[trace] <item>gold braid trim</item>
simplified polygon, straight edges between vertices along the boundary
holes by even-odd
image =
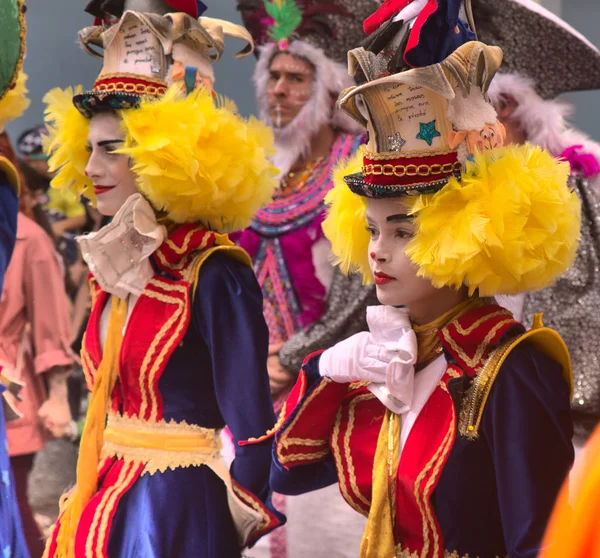
[[[477,373],[470,388],[466,392],[461,406],[459,423],[458,428],[460,435],[464,436],[470,439],[477,439],[479,435],[479,429],[486,402],[495,380],[500,370],[504,357],[508,355],[509,349],[514,345],[514,340],[510,340],[497,347],[491,354]]]
[[[311,403],[329,384],[334,382],[328,378],[323,378],[318,385],[301,405],[296,416],[285,430],[280,434],[279,441],[276,445],[277,459],[283,465],[289,462],[298,461],[299,457],[298,454],[287,456],[282,455],[282,449],[286,447],[287,432],[288,433],[293,430],[296,424],[306,409]],[[329,448],[327,451],[316,454],[306,455],[306,459],[315,459],[323,457],[329,453]]]
[[[432,531],[434,538],[434,544],[438,547],[437,533],[429,505],[427,499],[427,491],[430,486],[429,482],[421,495],[420,487],[429,472],[435,467],[432,474],[432,478],[437,475],[441,461],[450,449],[449,440],[452,440],[452,436],[455,426],[455,417],[453,413],[449,428],[432,458],[418,476],[414,484],[414,496],[417,503],[422,520],[422,524],[424,545],[423,555],[426,555],[429,550],[430,544],[429,532]],[[442,381],[437,386],[446,391],[444,382]]]
[[[365,498],[358,488],[356,477],[355,470],[350,448],[350,440],[354,427],[355,419],[356,405],[361,402],[376,398],[371,392],[354,397],[349,405],[348,422],[343,442],[344,454],[346,461],[348,476],[352,490],[358,500],[368,508],[371,506],[371,502]]]
[[[286,419],[287,405],[288,401],[286,400],[283,405],[278,417],[277,421],[273,427],[260,437],[254,437],[248,438],[247,442],[251,443],[255,443],[263,441],[267,439],[276,433],[281,427],[284,423]],[[300,440],[299,438],[294,440]],[[305,443],[301,445],[306,445]]]
[[[561,365],[563,372],[563,376],[572,393],[572,367],[567,347],[558,333],[553,330],[543,327],[542,314],[535,314],[533,320],[532,329],[513,338],[494,349],[487,359],[478,370],[471,386],[466,392],[461,407],[458,429],[460,434],[470,439],[477,439],[480,426],[485,406],[494,383],[505,361],[513,350],[525,341],[529,341],[537,348]]]
[[[157,78],[153,78],[146,76],[141,76],[137,74],[129,72],[123,72],[119,73],[112,73],[102,74],[98,76],[96,82],[101,82],[105,80],[116,79],[120,78],[123,79],[127,78],[140,80],[141,79],[149,83],[159,86],[168,87],[168,85],[166,81]]]
[[[157,415],[157,397],[154,388],[154,379],[167,353],[178,338],[185,323],[184,318],[188,309],[187,300],[145,289],[143,295],[166,304],[174,305],[175,309],[169,318],[164,323],[150,345],[142,362],[139,377],[139,387],[141,395],[140,415],[145,415],[150,405],[150,417],[153,421]],[[148,284],[167,291],[171,290],[182,293],[185,298],[188,289],[176,284],[169,290],[169,285],[156,278],[151,280]],[[170,331],[172,327],[176,328],[163,345],[158,355],[155,354],[160,343]]]
[[[232,487],[234,495],[239,498],[242,502],[251,507],[257,512],[261,515],[261,522],[257,530],[260,532],[266,529],[270,521],[270,517],[266,512],[263,506],[259,505],[254,499],[250,497],[233,482]]]
[[[368,164],[362,167],[362,173],[366,176],[394,176],[400,178],[405,176],[412,177],[418,176],[421,177],[444,175],[460,172],[463,165],[459,162],[454,163],[440,164],[435,164],[431,165],[423,164],[418,165],[414,164],[404,165],[380,164]]]
[[[433,534],[434,547],[433,554],[437,556],[440,546],[439,528],[438,530],[434,519],[431,500],[431,491],[436,480],[440,474],[441,468],[452,448],[454,444],[456,425],[456,415],[453,403],[450,400],[452,414],[451,419],[451,423],[442,443],[443,449],[441,454],[438,459],[431,476],[427,483],[423,493],[424,503],[426,510],[427,519]],[[448,389],[444,381],[441,381],[439,386],[447,395],[451,399]]]
[[[324,447],[328,445],[328,440],[319,440],[299,438],[286,438],[282,444],[286,448],[290,446],[296,445],[301,446],[320,447]]]
[[[109,522],[112,516],[118,500],[128,488],[131,483],[135,480],[140,467],[133,464],[124,479],[112,492],[102,512],[96,547],[96,557],[100,558],[104,558],[104,547],[106,539],[109,533]],[[127,464],[125,464],[123,469],[127,469]]]
[[[332,433],[331,444],[336,470],[338,472],[339,486],[344,499],[352,508],[363,516],[367,516],[368,514],[356,504],[355,500],[349,493],[348,486],[348,482],[344,473],[345,469],[344,462],[342,461],[340,449],[342,445],[340,438],[340,429],[341,423],[342,409],[341,406],[337,413]]]
[[[168,238],[165,240],[165,244],[173,251],[177,254],[181,255],[185,254],[188,250],[189,244],[193,236],[197,233],[203,230],[201,227],[197,227],[189,231],[184,238],[180,246],[179,246],[172,240]],[[201,250],[205,248],[211,235],[212,234],[207,230],[200,246],[196,250]]]
[[[457,321],[453,324],[455,328],[458,333],[465,336],[469,335],[482,324],[486,321],[490,320],[496,317],[503,316],[514,319],[512,315],[508,310],[503,309],[486,315],[477,320],[467,328],[462,327],[459,321]]]
[[[514,321],[512,317],[506,319],[499,322],[492,328],[490,330],[479,346],[473,358],[470,358],[450,335],[447,329],[443,329],[442,332],[445,340],[467,365],[472,368],[477,368],[484,354],[488,349],[492,340],[500,329],[506,325]]]
[[[80,354],[82,371],[83,371],[87,387],[89,391],[92,391],[97,371],[86,347],[86,334],[84,334],[82,342]]]
[[[319,452],[311,453],[302,453],[290,454],[285,458],[287,463],[292,463],[292,462],[322,459],[330,454],[329,447],[327,449]]]
[[[370,160],[395,160],[405,158],[430,157],[444,155],[453,153],[457,150],[447,149],[440,149],[442,150],[424,151],[417,151],[419,150],[400,152],[377,152],[365,151],[364,157]]]

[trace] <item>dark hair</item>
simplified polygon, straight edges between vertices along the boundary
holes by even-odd
[[[64,255],[58,248],[58,242],[46,213],[40,203],[34,205],[31,211],[25,213],[43,229],[52,241],[64,264],[65,275],[64,280],[65,289],[70,296],[74,293],[77,287],[74,283],[71,277],[67,261]],[[13,163],[19,174],[21,185],[21,190],[20,195],[22,200],[27,196],[32,196],[34,191],[27,180],[32,171],[37,177],[37,173],[29,168],[26,172],[22,163],[17,157],[11,143],[7,133],[4,132],[0,134],[0,153]],[[21,209],[23,208],[23,204],[21,204]]]
[[[48,181],[43,177],[32,167],[25,160],[21,159],[19,162],[20,169],[25,179],[28,188],[32,193],[36,193],[42,191],[46,191],[48,187]]]

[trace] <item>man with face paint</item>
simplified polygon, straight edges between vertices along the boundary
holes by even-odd
[[[539,314],[529,332],[492,298],[548,286],[572,264],[577,248],[581,206],[568,185],[568,166],[534,145],[502,147],[503,135],[492,144],[468,139],[502,127],[486,93],[503,57],[500,49],[473,40],[471,13],[457,0],[406,1],[387,0],[366,24],[373,34],[365,46],[349,52],[349,70],[362,73],[363,83],[342,93],[338,104],[370,132],[365,150],[335,172],[335,185],[326,198],[329,207],[323,228],[343,272],[361,272],[366,282],[374,282],[380,305],[367,308],[368,329],[320,353],[309,355],[280,417],[275,436],[271,482],[274,490],[293,495],[336,483],[348,504],[368,517],[359,557],[533,558],[540,553],[545,526],[557,494],[573,460],[569,398],[572,382],[569,354],[559,334],[543,326]]]
[[[361,21],[372,8],[372,0],[353,2],[343,0],[323,6],[317,2],[243,0],[237,3],[245,24],[261,47],[254,76],[260,116],[273,128],[277,150],[272,162],[280,171],[280,186],[273,201],[256,215],[250,227],[239,237],[239,242],[250,254],[263,291],[265,314],[270,333],[270,381],[277,408],[281,406],[298,372],[290,355],[281,363],[280,352],[286,353],[286,343],[292,336],[320,319],[327,309],[327,296],[335,273],[329,261],[329,246],[320,229],[324,213],[323,198],[331,186],[331,171],[336,162],[351,155],[362,141],[362,130],[349,118],[334,107],[338,94],[353,83],[344,66],[347,49],[362,39]]]
[[[268,367],[275,408],[279,411],[297,376],[302,359],[315,347],[322,349],[364,328],[364,302],[373,292],[371,287],[363,288],[359,277],[348,279],[335,272],[330,260],[330,246],[321,229],[324,212],[324,197],[331,187],[331,172],[337,162],[352,155],[364,139],[364,131],[350,118],[335,108],[335,101],[340,92],[355,83],[347,74],[345,63],[347,50],[363,38],[362,21],[375,5],[373,0],[327,2],[284,0],[280,1],[242,0],[237,3],[245,24],[261,47],[254,77],[260,115],[274,131],[276,151],[272,162],[279,170],[280,185],[272,202],[257,213],[251,225],[237,240],[250,253],[263,294],[265,318],[268,324],[270,341]],[[324,557],[333,555],[355,557],[358,551],[359,534],[364,524],[362,518],[345,507],[336,487],[296,498],[276,497],[277,506],[287,511],[289,525],[277,531],[250,551],[250,556],[299,557],[310,555]],[[350,301],[363,301],[362,307],[347,313],[346,304]]]
[[[580,443],[588,437],[600,420],[600,345],[597,341],[597,332],[600,327],[600,277],[597,270],[600,266],[600,200],[600,145],[569,125],[566,118],[573,108],[557,96],[567,92],[600,88],[600,51],[578,32],[555,15],[531,0],[479,0],[473,4],[478,33],[483,41],[495,43],[503,49],[505,58],[502,70],[495,78],[490,89],[491,99],[507,132],[507,139],[514,144],[533,143],[568,161],[571,167],[570,181],[582,201],[582,240],[575,264],[560,282],[545,290],[525,294],[509,301],[517,316],[530,323],[535,312],[543,312],[548,315],[547,322],[562,335],[570,348],[573,365],[575,389],[572,406],[576,434]],[[518,32],[516,22],[522,22],[535,31],[524,36]]]
[[[92,2],[88,7],[100,24],[80,31],[82,47],[92,53],[104,48],[103,67],[92,89],[53,90],[46,95],[49,161],[54,187],[67,187],[88,197],[111,222],[99,230],[77,239],[91,272],[92,310],[81,351],[83,368],[92,393],[80,446],[76,487],[63,498],[60,515],[46,546],[46,556],[59,558],[110,557],[239,558],[243,550],[286,520],[272,505],[269,484],[270,442],[244,448],[237,442],[258,437],[275,424],[267,373],[268,333],[262,312],[262,297],[247,254],[229,241],[226,233],[247,226],[254,212],[273,196],[276,171],[267,158],[272,151],[272,132],[255,119],[246,121],[214,99],[212,62],[223,54],[225,36],[234,36],[248,43],[239,56],[251,53],[254,44],[245,29],[227,22],[199,16],[202,11],[195,0]],[[220,431],[227,424],[237,445],[230,468],[222,460]]]

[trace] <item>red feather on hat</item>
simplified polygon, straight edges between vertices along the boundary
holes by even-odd
[[[385,0],[375,13],[368,17],[364,22],[364,30],[367,35],[369,35],[378,30],[380,26],[403,9],[410,4],[414,0]]]
[[[168,4],[178,12],[186,13],[196,19],[199,17],[197,0],[165,0],[167,4]]]

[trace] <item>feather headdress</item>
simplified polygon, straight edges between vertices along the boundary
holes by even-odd
[[[246,227],[257,210],[269,201],[277,184],[275,177],[277,170],[268,162],[273,153],[273,139],[271,130],[256,119],[245,120],[236,114],[236,106],[228,101],[214,98],[208,91],[200,89],[182,98],[179,86],[172,86],[161,99],[143,99],[136,110],[118,110],[126,136],[125,147],[119,151],[131,157],[140,190],[154,206],[174,222],[199,222],[216,232],[229,232]],[[88,157],[83,138],[87,137],[89,122],[71,102],[73,94],[82,90],[77,89],[52,90],[45,97],[49,135],[45,145],[50,167],[56,175],[52,182],[53,187],[69,188],[94,200],[92,182],[84,175]]]
[[[476,154],[473,162],[469,162],[460,179],[454,178],[437,193],[402,197],[408,211],[414,217],[416,232],[406,249],[406,253],[417,267],[420,276],[430,279],[435,287],[467,285],[471,293],[478,289],[480,295],[513,294],[547,287],[573,263],[578,245],[580,221],[580,205],[577,196],[566,184],[570,165],[559,161],[536,145],[508,147]],[[361,153],[353,159],[342,164],[334,173],[334,187],[326,198],[329,208],[323,229],[332,246],[335,261],[344,273],[361,272],[366,284],[373,281],[368,261],[369,234],[366,230],[367,198],[352,192],[342,178],[361,167]]]
[[[278,43],[281,49],[285,50],[292,36],[302,23],[302,11],[294,0],[265,0],[265,8],[267,13],[272,19],[273,23],[268,29],[268,34],[270,39]]]
[[[250,31],[257,45],[277,44],[286,49],[293,41],[301,41],[320,49],[330,58],[345,65],[347,52],[361,42],[364,37],[362,26],[363,20],[372,10],[374,0],[239,0],[237,4],[246,28]]]

